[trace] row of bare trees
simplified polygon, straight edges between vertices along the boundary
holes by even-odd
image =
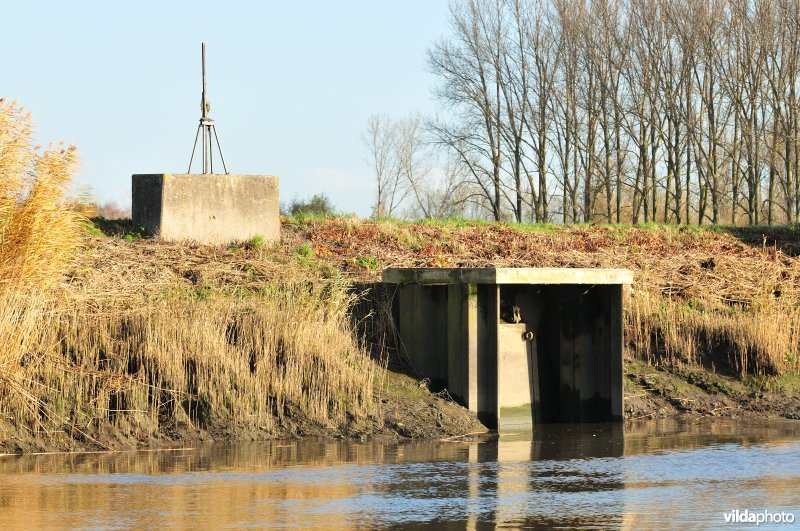
[[[386,115],[373,115],[368,118],[367,125],[361,139],[367,151],[367,159],[371,166],[377,189],[372,215],[378,217],[444,218],[464,215],[481,216],[480,208],[470,208],[469,197],[469,184],[463,171],[464,167],[458,159],[445,153],[433,153],[420,115],[413,114],[396,120]]]
[[[580,222],[584,221],[704,223],[796,223],[800,217],[800,94],[800,2],[789,0],[461,0],[450,4],[452,33],[429,49],[429,67],[440,81],[435,91],[447,119],[400,121],[402,127],[415,129],[416,154],[426,145],[437,145],[450,161],[444,186],[439,171],[408,171],[408,150],[395,150],[405,173],[398,190],[380,190],[376,214],[393,215],[395,199],[410,199],[415,206],[424,203],[425,197],[444,187],[453,193],[439,195],[437,212],[415,207],[411,211],[426,216],[471,212],[499,220]],[[439,173],[438,186],[424,188]]]

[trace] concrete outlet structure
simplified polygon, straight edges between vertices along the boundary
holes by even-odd
[[[627,270],[585,269],[510,268],[442,269],[409,268],[384,270],[382,281],[398,285],[394,316],[399,334],[399,348],[421,376],[430,378],[434,388],[447,388],[451,396],[477,415],[487,427],[494,428],[557,422],[598,422],[622,419],[623,286],[632,282],[632,272]]]
[[[225,244],[235,241],[246,241],[256,235],[262,235],[265,242],[279,241],[280,235],[278,178],[274,176],[221,174],[140,174],[132,176],[132,220],[135,225],[142,226],[150,235],[167,240],[187,240],[209,244]]]

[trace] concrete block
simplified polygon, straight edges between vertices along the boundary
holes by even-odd
[[[132,176],[132,220],[134,224],[144,227],[148,234],[166,240],[184,240],[207,244],[225,244],[237,241],[246,241],[257,235],[261,235],[267,243],[279,241],[280,236],[279,199],[278,178],[274,176],[221,174],[165,174],[138,174]]]
[[[533,384],[530,377],[529,362],[529,342],[525,340],[524,335],[528,330],[528,325],[524,323],[500,323],[498,327],[498,370],[497,399],[499,408],[513,408],[531,405]]]

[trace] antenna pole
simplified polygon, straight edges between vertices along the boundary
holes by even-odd
[[[201,105],[201,115],[187,173],[191,173],[192,164],[198,141],[202,133],[202,144],[203,174],[213,173],[213,140],[216,140],[217,148],[225,173],[228,174],[218,137],[215,125],[214,120],[209,117],[210,109],[210,104],[206,94],[206,86],[205,43],[201,43],[201,60],[202,82]]]
[[[206,96],[206,79],[205,56],[205,43],[201,43],[201,50],[202,80],[202,117],[207,119],[207,112],[208,112]]]

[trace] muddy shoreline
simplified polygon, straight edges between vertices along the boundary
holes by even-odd
[[[627,362],[625,366],[624,399],[625,418],[633,420],[658,418],[680,415],[689,415],[702,417],[747,418],[777,418],[800,420],[800,397],[794,388],[796,381],[792,378],[740,379],[697,368],[685,369],[661,370],[636,363]]]
[[[227,426],[209,426],[203,429],[184,423],[164,426],[149,435],[128,432],[108,422],[99,425],[89,433],[65,430],[60,433],[44,432],[36,433],[16,431],[7,421],[0,422],[0,453],[71,452],[105,450],[128,450],[138,448],[164,448],[202,443],[309,438],[341,438],[390,442],[414,439],[451,441],[466,441],[495,436],[464,408],[453,401],[446,392],[431,393],[426,382],[396,371],[388,370],[376,399],[381,403],[379,415],[361,423],[353,423],[342,429],[331,429],[303,420],[301,415],[286,418],[277,433],[260,430],[237,430]],[[666,370],[626,361],[624,400],[625,422],[671,418],[781,419],[800,420],[800,397],[795,393],[769,388],[779,386],[779,380],[747,382],[701,369]]]

